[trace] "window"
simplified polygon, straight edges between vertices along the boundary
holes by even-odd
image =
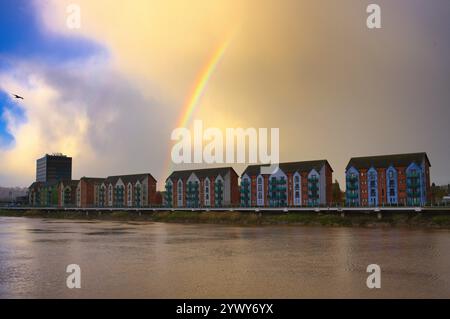
[[[251,203],[251,186],[250,181],[248,177],[244,177],[241,182],[241,205],[245,207],[249,207]]]
[[[207,203],[208,206],[209,204],[209,181],[208,178],[205,182],[205,199]]]
[[[204,189],[205,195],[205,205],[208,206],[210,205],[210,183],[209,179],[206,179],[204,185],[205,191]]]
[[[108,195],[109,201],[109,205],[112,205],[113,197],[113,190],[112,185],[109,185]]]
[[[262,176],[258,176],[257,181],[257,205],[260,206],[264,205],[264,199],[263,192],[264,194],[263,178]]]
[[[177,186],[177,190],[178,204],[179,208],[181,206],[183,206],[183,184],[181,180],[179,180]]]
[[[299,206],[297,205],[301,205],[300,187],[301,187],[300,181],[300,177],[299,175],[295,175],[294,178],[294,205]]]

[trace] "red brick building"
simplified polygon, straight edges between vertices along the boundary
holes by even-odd
[[[426,153],[412,153],[408,154],[402,154],[361,157],[351,158],[346,168],[346,201],[349,206],[369,206],[398,205],[419,206],[429,202],[431,197],[430,178],[430,162]]]
[[[73,207],[77,206],[77,188],[80,181],[78,180],[68,180],[64,181],[60,181],[58,184],[58,206],[63,207]]]
[[[125,175],[107,177],[101,184],[96,185],[95,190],[96,206],[103,207],[148,207],[156,204],[156,187],[157,181],[150,173],[145,174]]]
[[[300,206],[312,206],[327,205],[331,203],[332,197],[332,176],[333,170],[327,160],[318,160],[316,161],[306,161],[300,162],[280,163],[277,171],[272,174],[262,174],[261,167],[269,165],[251,165],[246,168],[241,177],[241,206],[246,207],[266,206],[275,207]]]
[[[179,171],[175,171],[166,179],[166,187],[164,203],[169,207],[223,207],[239,205],[239,197],[238,176],[232,167],[226,167],[224,168],[217,168]]]
[[[96,189],[104,182],[105,178],[100,178],[82,177],[79,182],[77,186],[77,207],[87,208],[88,207],[96,207],[98,202],[98,197],[96,197]]]
[[[148,207],[157,204],[156,184],[157,182],[152,175],[148,174],[143,174],[112,176],[105,178],[98,178],[84,177],[79,180],[63,181],[59,182],[58,187],[58,205],[62,207],[71,207],[71,206],[84,208],[93,207]]]

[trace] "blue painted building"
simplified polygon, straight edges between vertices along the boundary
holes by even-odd
[[[381,206],[392,205],[415,206],[424,206],[430,199],[430,162],[426,153],[412,153],[408,154],[403,154],[360,157],[351,158],[346,168],[346,203],[350,206]]]

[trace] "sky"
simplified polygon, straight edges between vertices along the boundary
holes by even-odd
[[[450,89],[450,2],[446,0],[423,1],[415,0],[384,1],[228,0],[135,0],[126,4],[117,0],[0,0],[0,186],[27,186],[35,180],[35,160],[47,153],[61,152],[73,157],[73,178],[149,172],[158,180],[160,190],[170,170],[184,168],[170,162],[171,132],[181,124],[189,127],[194,119],[202,119],[205,127],[232,128],[280,128],[280,161],[327,159],[334,169],[334,176],[342,183],[346,164],[351,157],[426,151],[430,159],[432,181],[441,184],[450,183]],[[368,3],[378,3],[381,8],[382,29],[369,30],[366,25]],[[67,28],[67,5],[78,4],[81,10],[81,29]],[[183,120],[188,105],[193,105],[191,118]],[[22,95],[24,100],[13,100],[11,93]],[[244,165],[233,165],[240,174]]]

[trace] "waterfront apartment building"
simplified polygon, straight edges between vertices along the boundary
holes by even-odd
[[[76,194],[76,206],[81,208],[94,207],[98,206],[98,195],[99,197],[98,191],[100,187],[105,180],[105,178],[82,177],[77,185]]]
[[[61,207],[76,207],[77,201],[77,188],[80,181],[78,180],[64,180],[59,182],[58,183],[58,206]]]
[[[404,154],[362,157],[351,158],[346,168],[346,203],[350,206],[371,206],[394,205],[421,206],[425,204],[430,198],[430,162],[426,153],[413,153],[409,154]]]
[[[91,181],[92,187],[94,191],[92,195],[94,200],[94,206],[99,207],[148,207],[156,204],[156,189],[157,181],[152,175],[148,173],[142,174],[109,176],[100,183]],[[82,190],[82,185],[79,186]]]
[[[72,179],[72,158],[62,154],[55,154],[51,155],[47,154],[41,158],[36,161],[36,181],[45,183]]]
[[[50,182],[34,182],[29,188],[28,194],[29,204],[33,206],[49,207],[58,205],[59,196],[58,193],[58,181],[52,181]]]
[[[218,168],[189,170],[175,171],[167,178],[165,188],[165,195],[164,202],[167,207],[188,207],[192,208],[197,207],[223,207],[239,205],[239,195],[238,176],[232,167],[226,167],[222,168]]]
[[[156,181],[151,174],[143,174],[112,176],[105,178],[99,178],[83,177],[79,180],[66,180],[47,182],[34,182],[29,188],[29,202],[31,206],[41,206],[78,207],[82,208],[93,207],[147,207],[161,203],[160,199],[158,203],[156,188]]]
[[[272,174],[261,174],[261,167],[269,165],[251,165],[246,168],[241,177],[241,206],[246,207],[276,207],[299,206],[311,206],[330,205],[332,197],[332,176],[333,170],[327,160],[318,160],[314,161],[306,161],[298,162],[280,163],[278,169]]]

